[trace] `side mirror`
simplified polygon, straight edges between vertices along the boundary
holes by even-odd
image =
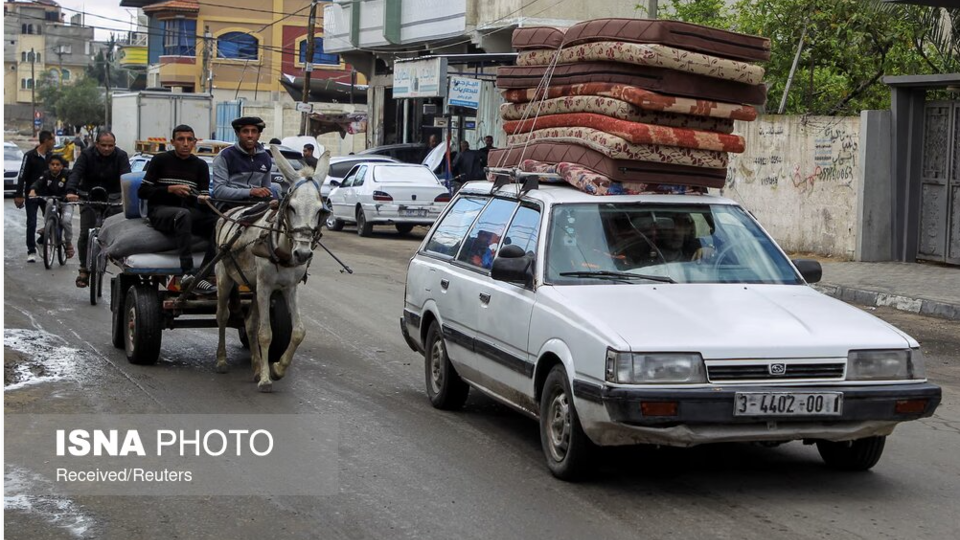
[[[330,185],[333,187],[339,187],[341,184],[341,182],[337,180],[331,180]]]
[[[534,278],[533,269],[533,258],[527,255],[520,246],[512,245],[503,246],[503,247],[494,260],[491,270],[491,277],[495,280],[519,284],[525,286],[531,286]]]
[[[817,283],[822,279],[822,267],[818,261],[810,259],[797,259],[792,261],[806,282],[810,284]]]

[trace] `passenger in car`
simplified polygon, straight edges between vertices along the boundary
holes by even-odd
[[[691,217],[687,214],[677,214],[672,218],[662,218],[663,225],[658,228],[658,239],[657,244],[665,262],[683,262],[690,261],[701,246],[695,235],[695,226]]]

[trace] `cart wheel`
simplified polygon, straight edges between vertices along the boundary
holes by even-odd
[[[48,221],[45,225],[44,230],[43,261],[45,269],[51,269],[53,265],[56,248],[56,244],[54,232],[55,230],[55,225],[53,221]]]
[[[124,304],[124,324],[125,328],[124,345],[128,361],[134,364],[153,364],[158,361],[162,334],[161,319],[161,307],[158,295],[155,287],[144,285],[135,285],[128,290]]]
[[[125,298],[120,289],[120,277],[115,277],[111,279],[112,334],[112,342],[115,347],[119,349],[125,349],[125,344],[126,328],[125,323]]]
[[[288,346],[292,336],[292,320],[289,310],[282,293],[276,290],[271,297],[270,307],[270,321],[272,333],[272,340],[269,352],[269,362],[273,363],[278,361]]]

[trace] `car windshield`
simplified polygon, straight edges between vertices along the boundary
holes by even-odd
[[[797,284],[802,282],[791,265],[774,243],[741,207],[729,205],[658,205],[638,203],[589,203],[556,205],[552,212],[546,257],[545,279],[554,284],[631,283],[742,283]]]
[[[425,167],[421,166],[379,166],[375,168],[376,181],[383,183],[404,182],[426,184],[432,185],[440,183],[434,174]]]
[[[4,161],[8,160],[12,161],[21,160],[22,158],[21,151],[16,148],[4,147]]]

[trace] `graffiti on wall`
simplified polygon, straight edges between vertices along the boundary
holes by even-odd
[[[809,194],[819,187],[828,188],[844,187],[852,189],[857,173],[859,149],[859,132],[857,128],[851,129],[846,122],[833,122],[822,126],[812,122],[794,130],[785,129],[783,120],[762,121],[755,131],[746,137],[747,148],[745,153],[733,158],[728,169],[727,186],[734,187],[738,184],[758,184],[762,187],[775,190],[785,186]]]

